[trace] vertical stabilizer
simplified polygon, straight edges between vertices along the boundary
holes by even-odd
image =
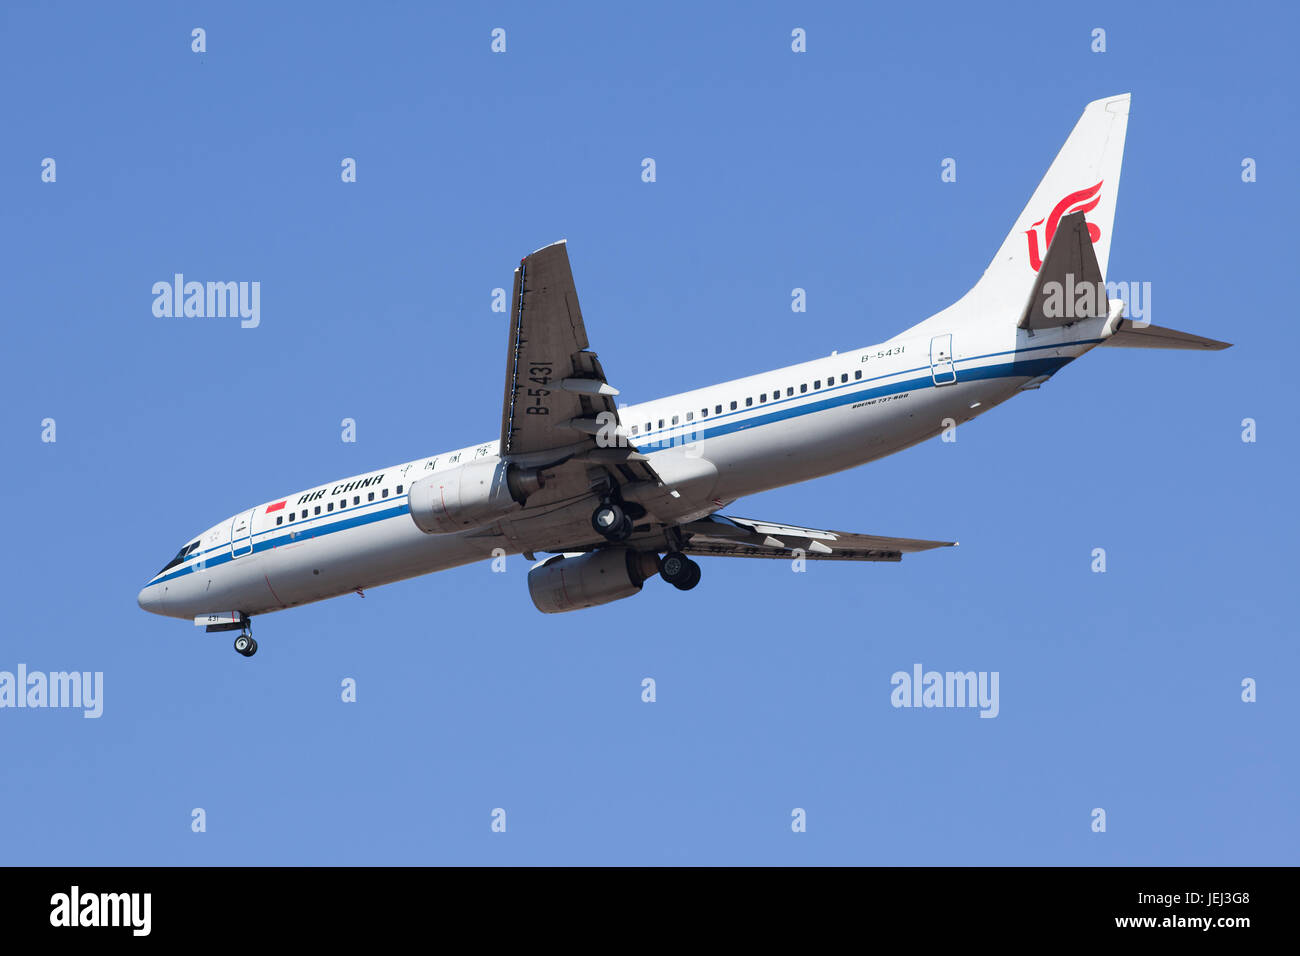
[[[1127,93],[1090,102],[977,285],[981,314],[1020,319],[1062,218],[1073,213],[1084,213],[1101,277],[1106,276],[1131,96]]]

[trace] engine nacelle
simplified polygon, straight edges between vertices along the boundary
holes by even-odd
[[[643,582],[658,571],[658,555],[654,552],[640,552],[627,548],[607,548],[576,555],[557,555],[530,570],[528,580],[530,596],[537,609],[545,613],[560,613],[608,603],[634,595],[641,590]]]
[[[530,494],[542,486],[541,474],[495,459],[482,459],[418,479],[411,486],[409,492],[409,508],[412,519],[422,531],[432,534],[454,533],[484,526],[517,510]]]

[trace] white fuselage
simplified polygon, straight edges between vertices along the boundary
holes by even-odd
[[[896,452],[973,418],[1045,378],[1101,341],[1103,319],[1028,334],[1011,323],[935,325],[943,313],[893,340],[618,410],[623,433],[678,495],[653,509],[656,521],[688,521],[707,515],[740,497],[853,467]],[[474,531],[430,535],[417,528],[408,511],[407,494],[412,481],[439,470],[498,455],[497,440],[320,486],[263,504],[222,521],[199,536],[189,553],[160,573],[139,593],[145,610],[181,619],[234,612],[250,617],[473,562],[500,554],[585,550],[603,542],[590,525],[591,496],[538,511],[528,509]]]

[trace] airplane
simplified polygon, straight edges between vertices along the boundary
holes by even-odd
[[[960,300],[885,342],[622,408],[587,337],[564,239],[525,256],[514,274],[500,438],[335,481],[273,499],[231,516],[191,539],[139,593],[138,604],[148,612],[192,621],[210,632],[239,631],[234,649],[249,658],[258,650],[250,625],[253,617],[503,555],[521,554],[536,563],[527,574],[530,598],[541,613],[569,612],[632,597],[655,575],[683,592],[700,583],[699,556],[847,561],[900,561],[902,555],[950,546],[951,542],[857,534],[721,514],[740,497],[853,468],[924,441],[1041,385],[1068,364],[1098,346],[1218,350],[1230,344],[1126,319],[1122,298],[1109,299],[1104,285],[1130,105],[1129,93],[1090,102],[980,280]]]

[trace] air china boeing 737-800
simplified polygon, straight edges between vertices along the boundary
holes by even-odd
[[[219,631],[239,631],[234,648],[246,657],[255,653],[252,617],[500,555],[551,553],[527,575],[531,599],[543,613],[571,611],[632,596],[654,575],[685,591],[701,579],[695,556],[783,558],[799,553],[809,560],[896,561],[904,554],[945,546],[945,542],[851,534],[718,514],[744,495],[848,469],[917,444],[1042,384],[1059,369],[1098,346],[1220,350],[1228,344],[1124,319],[1122,301],[1109,299],[1104,286],[1130,102],[1127,93],[1090,103],[979,282],[957,302],[887,342],[620,409],[588,340],[563,240],[526,256],[515,272],[500,439],[351,477],[273,499],[222,521],[186,543],[138,595],[141,608]]]

